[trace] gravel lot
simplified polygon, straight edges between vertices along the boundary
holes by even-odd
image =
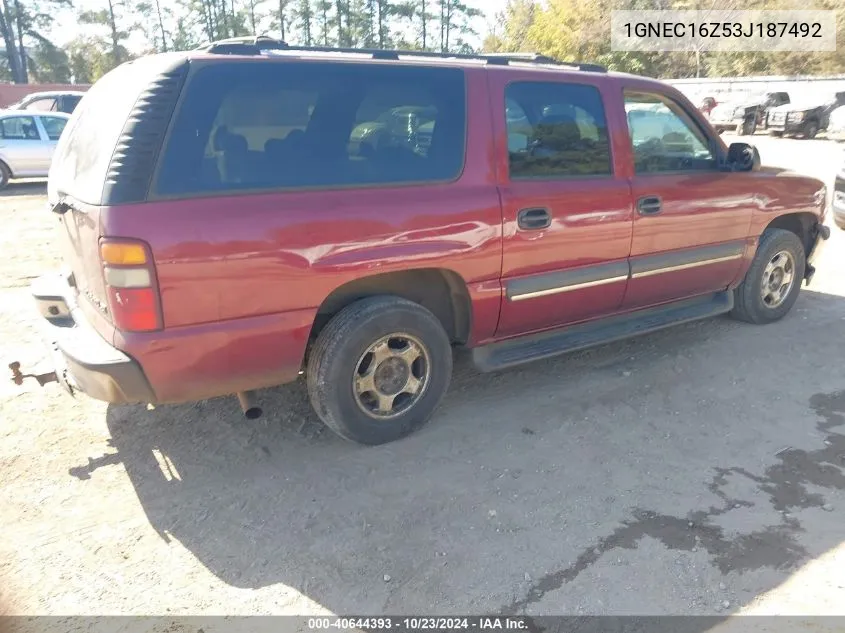
[[[55,385],[0,383],[0,614],[114,614],[465,613],[590,614],[845,613],[845,435],[845,379],[840,373],[845,352],[845,234],[835,229],[814,282],[784,321],[760,328],[720,318],[493,375],[477,375],[464,355],[458,358],[452,388],[434,423],[405,441],[374,449],[350,445],[323,429],[309,409],[302,384],[261,392],[266,417],[257,423],[244,420],[234,398],[149,410],[141,406],[115,406],[66,395]],[[27,285],[32,277],[55,265],[55,218],[44,209],[43,184],[14,185],[0,197],[0,360],[30,367],[47,359],[35,332]],[[757,136],[764,163],[793,168],[831,181],[843,149],[830,141],[778,140]]]

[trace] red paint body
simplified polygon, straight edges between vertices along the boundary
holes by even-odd
[[[96,328],[108,340],[140,363],[159,402],[188,401],[293,381],[301,370],[314,319],[327,296],[349,282],[371,275],[419,269],[449,270],[462,280],[471,304],[471,327],[466,345],[473,346],[736,286],[748,268],[759,235],[776,216],[789,213],[823,213],[814,196],[822,185],[815,179],[769,171],[742,173],[711,172],[635,176],[622,90],[626,88],[666,94],[682,104],[710,135],[721,152],[727,149],[698,110],[677,91],[659,82],[625,75],[466,64],[468,117],[465,167],[459,179],[448,184],[249,194],[161,201],[88,210],[67,224],[71,230],[144,240],[151,247],[160,293],[164,330],[145,333],[117,332],[88,301],[79,302]],[[504,107],[504,86],[516,80],[588,83],[597,87],[602,95],[610,135],[614,176],[561,180],[510,181]],[[509,301],[504,294],[509,281],[562,271],[733,242],[746,243],[743,258],[650,277],[635,278],[524,301]],[[548,229],[523,233],[516,225],[517,210],[535,206],[550,208],[553,220]],[[661,196],[665,210],[658,216],[644,218],[635,212],[635,200],[649,194]],[[89,276],[98,269],[95,238],[89,252],[79,253]]]

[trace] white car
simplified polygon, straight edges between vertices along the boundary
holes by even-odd
[[[0,189],[5,188],[12,178],[47,177],[56,144],[64,129],[69,118],[68,114],[58,112],[40,113],[32,111],[12,110],[0,110]]]

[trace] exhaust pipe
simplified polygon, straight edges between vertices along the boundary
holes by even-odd
[[[262,416],[263,412],[262,408],[258,405],[253,391],[246,391],[244,392],[238,392],[236,395],[245,417],[250,420],[256,419]]]

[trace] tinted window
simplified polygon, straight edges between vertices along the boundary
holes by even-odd
[[[20,116],[16,117],[9,117],[0,121],[0,130],[4,139],[11,140],[40,140],[40,136],[33,117],[27,116]]]
[[[286,188],[444,181],[457,177],[463,165],[465,126],[465,95],[463,70],[457,69],[326,63],[218,63],[196,71],[172,127],[159,170],[157,193],[167,195],[246,189]]]
[[[48,185],[48,194],[53,201],[60,194],[68,194],[83,202],[97,205],[101,201],[110,161],[120,134],[141,90],[147,87],[152,77],[161,70],[156,57],[150,56],[120,66],[106,74],[92,86],[73,114],[59,140],[51,164]]]
[[[661,172],[707,170],[715,169],[717,164],[706,136],[679,104],[662,96],[642,93],[625,93],[625,105],[630,135],[634,151],[635,173],[657,173]]]
[[[62,102],[60,109],[61,111],[69,114],[72,113],[75,108],[81,99],[81,96],[74,95],[71,95],[63,97]]]
[[[58,140],[67,123],[67,119],[54,116],[42,116],[41,120],[49,139],[52,140]]]
[[[604,175],[611,175],[611,156],[604,110],[600,94],[595,87],[577,84],[525,82],[510,84],[506,90],[506,111],[510,170],[511,178],[545,178]]]

